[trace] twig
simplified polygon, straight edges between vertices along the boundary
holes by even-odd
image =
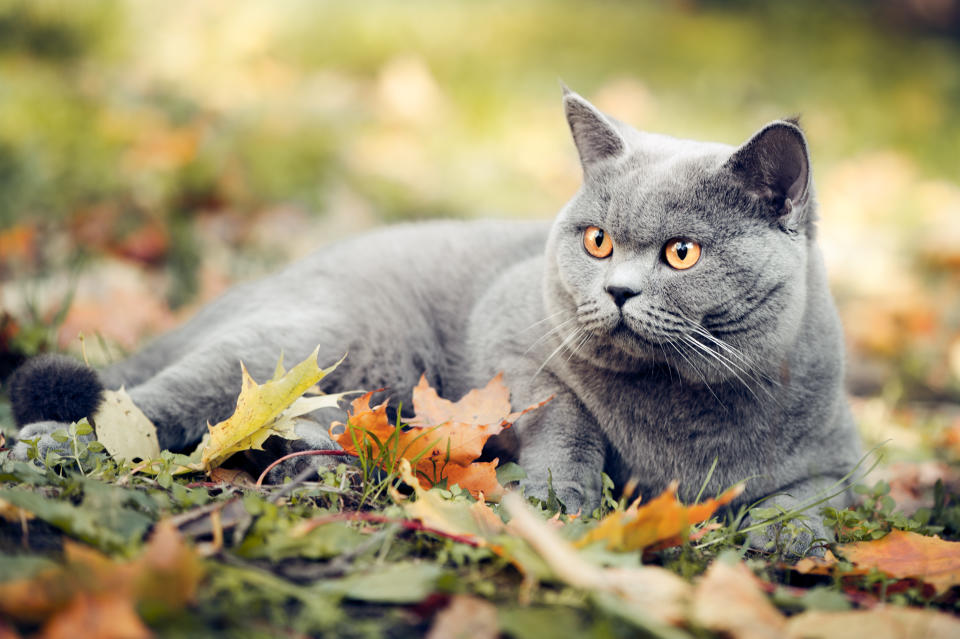
[[[301,456],[313,456],[317,455],[326,456],[356,456],[355,454],[342,450],[310,450],[306,451],[299,451],[285,455],[275,460],[269,465],[265,469],[259,477],[255,485],[258,488],[262,487],[263,482],[270,470],[286,460]]]
[[[427,526],[416,520],[389,517],[375,513],[354,511],[349,511],[317,517],[306,521],[297,528],[305,534],[319,526],[342,521],[360,521],[372,523],[395,524],[412,531],[429,533],[474,547],[484,547],[485,545],[482,541],[470,536],[451,533]]]

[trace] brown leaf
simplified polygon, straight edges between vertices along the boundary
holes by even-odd
[[[911,532],[894,530],[882,538],[874,541],[856,542],[839,546],[838,551],[856,567],[866,569],[874,568],[894,578],[914,578],[932,585],[939,594],[960,583],[960,542],[945,541],[937,537],[926,536]]]
[[[611,596],[623,606],[625,611],[656,623],[678,625],[684,620],[691,588],[686,581],[663,568],[652,566],[628,568],[604,568],[591,563],[545,521],[531,511],[523,499],[515,493],[507,493],[503,502],[511,516],[508,530],[528,543],[546,563],[558,579],[572,586],[584,589],[592,593]]]
[[[733,639],[778,639],[784,635],[786,619],[772,604],[764,593],[753,573],[742,562],[731,565],[721,561],[714,561],[695,588],[692,609],[693,620],[699,625]]]
[[[400,459],[416,460],[414,471],[422,486],[427,488],[446,480],[449,487],[456,483],[476,497],[481,493],[494,502],[504,493],[496,478],[497,459],[491,462],[474,462],[480,455],[487,440],[509,426],[520,416],[545,404],[548,400],[516,412],[510,412],[509,391],[498,374],[483,389],[473,390],[456,403],[440,397],[423,376],[413,391],[414,416],[399,433],[386,416],[386,403],[370,408],[371,392],[354,401],[347,424],[333,423],[329,434],[351,455],[369,449],[374,457],[379,457],[385,447],[389,453],[380,461],[388,471],[394,471]]]
[[[673,482],[661,495],[643,506],[636,501],[624,511],[615,511],[606,516],[600,523],[576,543],[580,548],[598,541],[605,541],[607,549],[621,551],[644,549],[655,544],[660,548],[682,544],[680,535],[692,525],[705,521],[721,506],[728,504],[743,492],[743,485],[737,485],[715,499],[709,499],[691,506],[685,506],[676,499],[677,482]]]
[[[120,611],[120,604],[112,599],[121,598],[133,611],[139,603],[148,602],[152,606],[161,606],[176,609],[193,600],[204,569],[199,557],[183,543],[178,531],[170,523],[162,521],[156,525],[154,532],[140,557],[131,561],[117,562],[89,547],[69,541],[64,544],[65,564],[41,572],[28,579],[15,580],[0,584],[0,612],[21,621],[55,623],[60,615],[68,615],[68,619],[87,619],[93,628],[102,610]],[[69,626],[52,625],[56,629]]]
[[[67,607],[54,616],[43,628],[39,639],[145,639],[153,636],[136,613],[133,602],[122,593],[106,593],[90,594],[78,592]]]
[[[427,639],[496,639],[499,635],[496,607],[485,600],[467,595],[454,595],[451,599],[449,605],[437,615],[427,635]]]
[[[935,611],[892,606],[876,608],[868,611],[860,610],[839,612],[809,611],[793,617],[788,622],[785,635],[791,639],[831,639],[839,637],[867,637],[874,639],[952,639],[960,636],[960,622],[953,616]]]

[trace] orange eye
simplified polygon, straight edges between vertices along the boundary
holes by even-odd
[[[586,251],[595,258],[602,259],[610,256],[613,249],[612,241],[607,233],[598,227],[594,226],[590,226],[584,231],[583,242]]]
[[[693,266],[699,261],[701,253],[701,248],[698,243],[685,239],[679,238],[675,238],[668,241],[665,247],[665,258],[668,264],[673,268],[679,270],[683,270],[688,269]]]

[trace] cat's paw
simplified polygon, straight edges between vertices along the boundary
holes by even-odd
[[[25,425],[17,435],[17,442],[12,449],[10,454],[12,458],[22,461],[27,461],[32,447],[26,440],[35,440],[37,455],[37,460],[43,461],[49,452],[55,452],[62,455],[72,454],[72,441],[59,442],[51,436],[58,430],[70,430],[70,424],[54,421],[41,421]],[[79,442],[85,443],[95,440],[93,433],[86,435],[79,435],[77,438]]]
[[[774,523],[747,533],[748,544],[754,549],[766,552],[778,553],[791,558],[800,558],[806,556],[823,556],[829,542],[834,538],[820,522],[808,519],[803,521],[796,521],[788,523]],[[745,526],[749,526],[751,523],[748,517],[745,521]]]
[[[520,482],[520,486],[527,497],[534,497],[545,503],[549,502],[551,485],[556,498],[564,507],[565,512],[569,514],[575,514],[579,512],[592,512],[599,504],[599,495],[591,496],[580,483],[573,481],[553,481],[552,484],[545,481],[539,481],[527,479]]]
[[[302,419],[297,422],[296,431],[300,439],[290,440],[276,438],[269,440],[263,458],[268,457],[272,460],[294,452],[311,451],[339,451],[343,448],[331,438],[326,429],[316,422]],[[282,483],[286,477],[294,477],[308,469],[318,470],[333,468],[342,463],[349,463],[353,458],[348,455],[328,455],[305,455],[293,457],[279,464],[268,472],[265,481],[272,484]]]

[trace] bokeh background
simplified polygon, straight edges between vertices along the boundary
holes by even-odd
[[[789,2],[680,0],[655,2],[538,0],[430,2],[424,0],[341,2],[3,0],[0,4],[0,379],[25,357],[44,350],[66,349],[100,362],[121,356],[151,335],[172,327],[232,282],[256,276],[315,248],[376,225],[432,217],[550,218],[577,189],[580,172],[560,107],[560,79],[612,114],[638,127],[682,137],[740,143],[770,119],[799,114],[810,139],[822,216],[821,239],[848,335],[850,391],[867,444],[884,443],[888,459],[917,462],[910,472],[947,477],[960,446],[960,0],[902,0]],[[0,397],[0,424],[11,427],[8,407]]]

